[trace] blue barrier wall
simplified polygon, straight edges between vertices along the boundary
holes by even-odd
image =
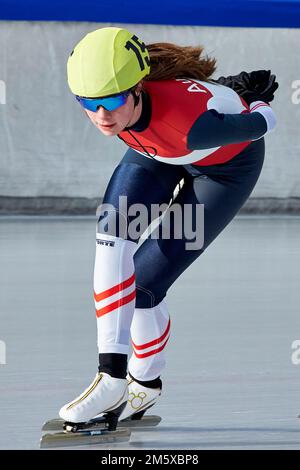
[[[300,0],[215,0],[211,1],[191,0],[185,2],[181,0],[151,0],[151,2],[119,0],[113,2],[94,0],[54,0],[46,3],[36,0],[0,0],[0,20],[58,21],[79,21],[153,24],[178,25],[216,26],[243,27],[261,27],[300,28]]]

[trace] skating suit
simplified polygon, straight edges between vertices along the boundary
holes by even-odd
[[[119,136],[127,145],[135,150],[143,157],[153,158],[157,161],[170,164],[181,165],[208,166],[227,162],[233,158],[267,131],[266,120],[258,113],[251,113],[247,104],[233,89],[217,84],[191,79],[175,79],[171,80],[144,82],[144,87],[148,95],[148,101],[143,103],[143,108],[142,124],[146,122],[148,126],[143,130],[137,130],[140,123],[121,132]]]

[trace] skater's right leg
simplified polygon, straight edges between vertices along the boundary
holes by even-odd
[[[183,167],[164,164],[148,158],[143,158],[130,148],[114,172],[105,193],[98,222],[99,239],[103,238],[100,234],[106,234],[108,241],[110,235],[116,235],[124,240],[130,250],[130,244],[140,241],[128,229],[135,216],[128,215],[120,204],[120,197],[126,197],[126,205],[129,210],[136,202],[147,208],[148,217],[147,225],[152,223],[152,205],[169,204],[173,196],[174,189],[182,179],[190,176]],[[99,256],[99,270],[95,268],[94,282],[95,286],[95,298],[97,302],[97,292],[102,292],[102,296],[107,296],[101,299],[102,304],[111,303],[113,308],[119,302],[126,302],[121,306],[125,313],[121,316],[114,312],[101,316],[101,310],[97,315],[99,360],[99,371],[104,371],[116,377],[125,376],[125,359],[127,364],[128,347],[130,338],[130,326],[134,312],[134,301],[132,305],[130,296],[132,291],[130,284],[133,280],[131,274],[131,267],[122,278],[116,281],[114,287],[118,292],[113,291],[106,285],[96,287],[101,275],[97,274],[103,265]],[[126,263],[132,265],[134,249]],[[115,334],[117,327],[119,328],[119,334]],[[117,347],[115,341],[119,341]],[[96,307],[96,311],[100,309]]]
[[[86,421],[102,413],[114,411],[114,415],[118,417],[127,403],[128,395],[126,376],[130,326],[135,306],[135,279],[133,257],[136,247],[136,243],[111,234],[102,233],[101,225],[97,224],[96,251],[94,273],[94,297],[96,310],[98,333],[98,347],[100,362],[99,372],[93,382],[79,397],[62,407],[59,414],[64,420],[75,423]]]
[[[133,257],[138,239],[132,239],[129,233],[124,233],[124,223],[116,225],[107,222],[116,213],[121,214],[120,220],[123,221],[122,210],[119,206],[121,196],[127,197],[127,208],[136,203],[144,204],[151,216],[151,204],[169,204],[176,186],[183,177],[185,170],[180,167],[174,167],[141,157],[140,155],[130,150],[115,170],[110,181],[101,207],[110,204],[114,209],[106,214],[100,214],[97,229],[96,254],[94,276],[94,294],[96,309],[98,333],[99,365],[99,371],[93,383],[77,398],[60,409],[60,416],[67,421],[80,422],[88,420],[102,413],[111,412],[121,413],[127,402],[127,380],[125,379],[130,332],[130,326],[134,312],[135,302],[135,278]],[[115,231],[110,231],[113,225]],[[149,224],[153,221],[149,218]]]

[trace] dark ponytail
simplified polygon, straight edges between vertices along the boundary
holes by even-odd
[[[151,67],[150,74],[143,79],[147,81],[165,80],[179,78],[193,78],[209,82],[209,77],[216,71],[216,59],[205,56],[203,57],[204,48],[200,46],[195,47],[191,46],[180,46],[170,43],[154,43],[146,46],[149,52]]]

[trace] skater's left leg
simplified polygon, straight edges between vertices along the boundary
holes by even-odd
[[[180,239],[148,238],[135,253],[134,260],[136,272],[136,305],[132,325],[131,333],[133,344],[133,352],[128,366],[130,374],[141,382],[158,377],[165,366],[165,360],[161,359],[165,351],[166,342],[161,341],[159,345],[162,349],[157,353],[150,356],[139,354],[143,350],[138,350],[134,347],[135,343],[142,346],[156,338],[162,338],[167,324],[167,320],[156,321],[161,313],[160,305],[164,302],[167,291],[175,281],[204,251],[209,245],[230,222],[249,197],[259,177],[264,159],[264,138],[254,142],[244,151],[227,164],[203,168],[203,174],[196,176],[192,182],[188,181],[180,192],[174,203],[180,205],[184,214],[184,205],[189,204],[195,209],[197,204],[204,204],[204,243],[200,249],[192,250],[186,248],[186,243],[191,241],[184,238]],[[146,331],[152,331],[148,323],[156,323],[156,334],[151,337]],[[165,217],[158,228],[159,234],[163,233],[164,220],[169,220]],[[193,226],[197,223],[195,210],[192,210]],[[159,349],[152,346],[149,351]],[[171,205],[167,212],[173,210]],[[155,312],[154,316],[149,314]]]
[[[135,308],[133,319],[131,326],[131,334],[133,353],[128,365],[129,398],[127,404],[120,417],[121,420],[135,414],[144,412],[156,402],[161,394],[162,386],[162,382],[159,376],[164,367],[166,362],[165,355],[165,350],[170,334],[170,327],[171,325],[169,312],[164,298],[159,304],[151,308]]]

